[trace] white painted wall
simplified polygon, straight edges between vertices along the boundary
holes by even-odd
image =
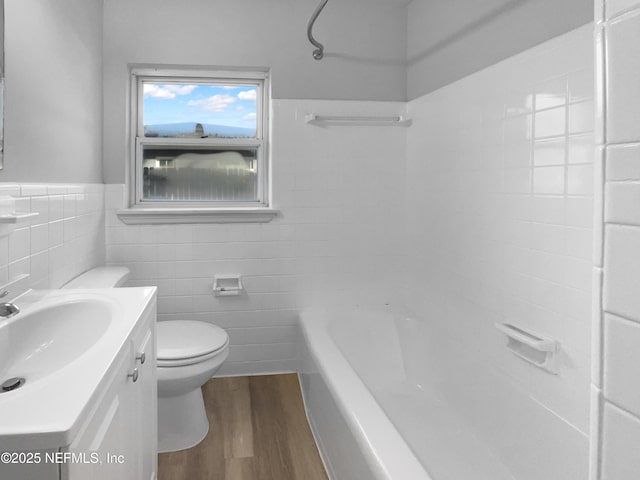
[[[408,5],[407,90],[408,99],[414,99],[418,97],[531,47],[593,20],[593,2],[589,0],[448,0],[435,1],[415,0]]]
[[[407,304],[422,321],[435,323],[463,366],[449,371],[447,398],[488,440],[518,480],[549,480],[586,479],[588,470],[591,281],[593,178],[593,86],[592,27],[587,25],[410,102],[408,112],[415,122],[408,132],[406,191]],[[494,328],[495,322],[508,322],[559,340],[562,350],[560,372],[556,377],[516,357],[506,349],[506,337]]]
[[[637,123],[640,118],[640,34],[640,6],[633,0],[597,0],[596,5],[596,71],[598,110],[597,199],[594,266],[594,365],[592,379],[593,410],[592,421],[592,480],[632,480],[640,477],[640,392],[638,380],[640,373],[640,306],[638,293],[640,286],[640,219],[638,215],[640,198],[640,130]]]
[[[64,0],[53,2],[42,0],[5,1],[5,44],[4,169],[0,171],[0,195],[14,196],[18,212],[38,212],[38,216],[26,224],[20,224],[11,235],[0,237],[0,284],[27,272],[33,288],[57,288],[85,270],[104,262],[104,191],[102,177],[102,0]]]
[[[4,170],[0,171],[0,182],[60,182],[101,183],[102,176],[102,0],[65,0],[52,2],[45,0],[5,1],[5,67],[6,83],[4,110]]]
[[[406,10],[400,2],[352,0],[329,3],[316,23],[313,35],[326,46],[324,59],[318,62],[312,58],[313,47],[306,38],[306,25],[317,4],[316,0],[274,0],[266,2],[251,0],[190,0],[186,2],[147,0],[109,0],[105,5],[104,37],[105,135],[104,162],[105,179],[107,183],[122,183],[125,179],[125,151],[127,110],[128,65],[133,63],[255,67],[271,67],[273,97],[295,99],[405,100],[405,82]]]

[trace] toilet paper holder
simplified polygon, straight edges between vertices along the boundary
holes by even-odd
[[[214,296],[237,296],[244,292],[244,287],[242,283],[242,279],[240,274],[225,274],[223,275],[215,275],[214,277],[213,288]]]

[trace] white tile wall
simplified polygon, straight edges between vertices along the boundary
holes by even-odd
[[[640,299],[637,293],[640,286],[640,255],[638,247],[640,240],[640,229],[615,225],[611,225],[606,228],[605,245],[605,255],[604,304],[604,310],[640,321]]]
[[[36,288],[57,288],[84,271],[94,266],[104,263],[105,254],[104,231],[104,186],[100,184],[13,184],[1,183],[0,188],[0,195],[8,195],[15,198],[16,212],[36,212],[40,214],[25,224],[18,224],[16,229],[7,236],[0,237],[0,282],[5,282],[20,274],[30,274],[31,287]]]
[[[603,226],[596,240],[604,243],[604,253],[602,270],[596,255],[596,271],[603,275],[600,309],[594,317],[594,337],[600,340],[594,356],[595,372],[603,371],[602,377],[594,376],[594,384],[600,381],[605,388],[597,407],[597,413],[602,419],[602,429],[594,430],[592,456],[592,480],[624,480],[640,478],[640,416],[638,382],[637,353],[640,349],[640,303],[637,299],[640,280],[637,271],[640,266],[640,218],[637,213],[640,196],[637,183],[640,178],[640,130],[637,125],[640,118],[640,64],[638,60],[638,46],[640,23],[640,2],[633,0],[606,0],[596,2],[596,12],[601,12],[604,5],[604,15],[597,17],[597,101],[602,107],[598,110],[598,137],[604,153],[604,174],[596,180],[596,190],[603,192],[604,214]]]
[[[606,98],[607,120],[606,134],[608,143],[620,143],[631,142],[638,139],[640,135],[640,84],[629,80],[640,71],[640,10],[635,10],[613,20],[607,25],[606,42],[606,68],[608,73]]]
[[[606,178],[609,182],[622,181],[636,181],[640,180],[640,163],[638,160],[640,157],[640,144],[624,144],[620,145],[609,145],[606,150],[607,154],[606,167]]]
[[[602,438],[603,436],[601,475],[602,480],[636,480],[640,471],[640,455],[638,455],[638,447],[640,443],[640,419],[608,403],[604,407],[603,425]]]
[[[591,337],[589,325],[591,315],[594,154],[592,26],[584,27],[409,103],[409,115],[415,121],[408,133],[407,170],[407,303],[421,318],[437,322],[466,354],[472,351],[475,362],[497,372],[490,390],[526,392],[522,411],[535,411],[539,417],[535,424],[514,419],[501,422],[500,438],[535,437],[539,431],[565,430],[549,439],[565,461],[576,467],[571,478],[586,479],[588,468],[588,436],[590,420],[590,363]],[[493,326],[504,320],[560,340],[563,353],[559,376],[551,375],[515,357],[505,347],[505,339]],[[524,456],[514,455],[499,438],[495,443],[516,478],[567,479],[565,471],[548,462],[532,477]],[[485,419],[511,408],[499,402],[481,402],[457,392],[450,395],[472,422],[490,429]],[[561,427],[556,426],[557,418],[565,420]],[[487,439],[496,435],[486,431]]]
[[[640,343],[640,323],[633,322],[607,313],[605,317],[604,332],[604,393],[609,400],[619,406],[640,417],[640,384],[637,380],[640,376],[640,351],[637,347]]]
[[[609,18],[616,16],[639,7],[640,3],[638,0],[609,0],[605,1],[601,0],[596,0],[596,4],[597,6],[603,3],[606,4],[606,16]]]
[[[640,209],[628,208],[630,205],[640,205],[640,184],[627,182],[610,182],[605,186],[607,202],[605,208],[605,221],[608,223],[640,226]]]
[[[305,124],[304,117],[306,113],[327,114],[384,115],[404,113],[404,103],[276,100],[273,104],[273,179],[274,205],[282,214],[269,224],[228,224],[157,226],[124,226],[114,212],[124,206],[124,185],[106,186],[107,261],[111,264],[125,264],[132,269],[131,285],[153,284],[159,286],[159,319],[197,319],[213,322],[227,329],[231,339],[231,355],[219,371],[220,375],[269,373],[295,370],[294,351],[297,311],[313,304],[389,303],[399,296],[403,251],[400,245],[404,196],[405,128],[338,126],[324,128]],[[213,297],[211,290],[214,274],[241,273],[248,293],[240,297]]]

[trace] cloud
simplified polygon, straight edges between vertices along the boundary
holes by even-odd
[[[256,91],[254,88],[253,90],[243,91],[239,92],[237,96],[240,100],[256,101]]]
[[[237,105],[239,106],[236,106],[236,110],[239,111],[241,111],[245,109],[245,107],[241,105]]]
[[[192,100],[187,103],[188,106],[197,106],[201,107],[204,111],[213,112],[223,112],[231,104],[236,102],[236,98],[229,95],[223,95],[217,94],[210,97],[204,99],[196,100]]]
[[[247,114],[242,117],[243,120],[254,120],[257,118],[257,114],[254,112]]]
[[[144,85],[144,95],[164,99],[172,99],[179,95],[187,95],[197,88],[197,85],[162,85],[146,83]]]

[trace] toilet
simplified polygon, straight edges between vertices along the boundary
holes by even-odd
[[[202,395],[201,386],[209,380],[228,356],[229,337],[223,329],[206,322],[187,320],[158,321],[157,331],[158,415],[158,452],[168,452],[189,448],[199,443],[207,435],[209,426]]]
[[[158,422],[158,452],[169,452],[189,448],[199,443],[208,433],[209,425],[202,395],[201,386],[211,378],[227,357],[229,352],[229,337],[223,329],[207,322],[188,320],[172,320],[157,322]],[[129,269],[125,267],[110,266],[91,269],[70,281],[63,288],[111,288],[123,286],[129,276]]]

